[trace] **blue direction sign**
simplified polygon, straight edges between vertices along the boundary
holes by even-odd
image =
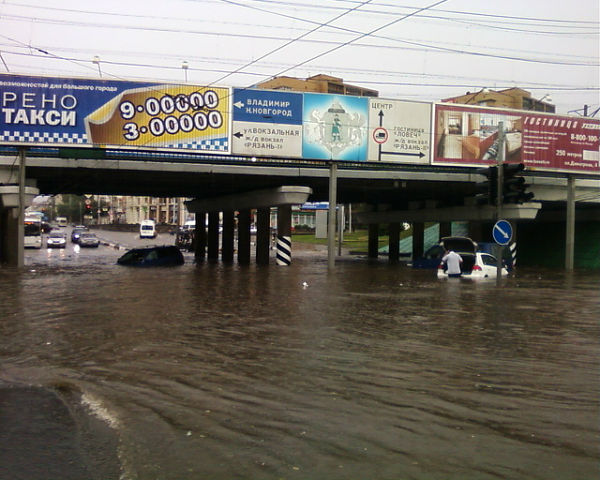
[[[233,106],[233,117],[232,150],[234,154],[261,157],[291,157],[298,158],[302,156],[302,135],[303,95],[299,93],[244,89],[234,89]]]
[[[279,92],[264,90],[240,89],[234,89],[233,104],[233,120],[241,122],[253,122],[279,124],[289,124],[302,125],[302,118],[303,98],[301,93]]]
[[[493,237],[495,242],[500,245],[507,245],[512,238],[513,232],[511,224],[506,220],[500,220],[495,223],[493,230]]]

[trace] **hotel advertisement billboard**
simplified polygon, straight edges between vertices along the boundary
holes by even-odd
[[[600,173],[600,121],[584,117],[570,117],[536,112],[483,108],[444,104],[437,104],[435,108],[433,164],[484,165],[496,163],[499,149],[498,135],[499,123],[502,122],[505,135],[505,161],[511,163],[523,163],[527,168],[548,171],[555,171]]]
[[[230,103],[231,93],[229,88],[96,79],[77,79],[0,75],[0,142],[33,145],[45,145],[150,148],[188,150],[225,154],[230,153]]]

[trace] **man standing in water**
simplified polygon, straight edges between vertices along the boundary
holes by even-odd
[[[461,265],[463,261],[461,256],[455,252],[451,250],[446,250],[446,252],[442,259],[442,261],[446,266],[448,277],[461,277]]]

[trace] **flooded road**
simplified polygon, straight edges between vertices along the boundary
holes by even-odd
[[[64,251],[27,251],[25,270],[0,269],[0,382],[6,385],[35,385],[56,389],[71,405],[88,409],[114,432],[120,473],[113,478],[149,480],[224,479],[545,479],[598,479],[599,469],[599,364],[600,272],[523,271],[503,281],[436,280],[434,272],[345,257],[328,273],[326,253],[295,250],[291,267],[193,264],[164,269],[130,269],[114,265],[121,251],[106,247],[75,254],[71,246]]]

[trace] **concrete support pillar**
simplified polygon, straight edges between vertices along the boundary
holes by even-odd
[[[374,258],[374,259],[378,257],[378,252],[379,246],[378,242],[379,234],[379,224],[368,224],[368,258]]]
[[[209,261],[217,261],[219,252],[219,212],[209,212],[208,217],[208,254],[207,256]]]
[[[0,262],[13,267],[23,267],[24,263],[24,213],[26,206],[26,182],[25,178],[26,160],[25,149],[20,147],[19,153],[18,188],[18,202],[10,206],[6,205],[0,209]],[[4,201],[5,197],[3,197],[0,202]]]
[[[567,201],[566,224],[565,255],[565,267],[566,271],[573,271],[574,267],[575,234],[575,179],[571,174],[568,178],[567,189]]]
[[[8,209],[0,208],[0,265],[8,263],[8,252],[6,249],[8,245],[6,217],[8,213]]]
[[[400,244],[399,246],[400,238],[401,225],[398,221],[393,223],[390,223],[388,228],[389,232],[389,256],[388,258],[390,263],[398,263],[400,255]]]
[[[238,216],[238,263],[242,265],[248,265],[250,262],[250,250],[251,238],[250,234],[251,212],[249,209],[239,211]]]
[[[477,241],[484,241],[483,232],[483,226],[482,222],[478,221],[470,221],[469,223],[468,230],[469,236],[472,240]]]
[[[412,259],[418,258],[423,256],[424,252],[424,222],[413,222],[412,226],[413,230],[412,243]]]
[[[440,222],[439,225],[439,236],[440,240],[445,237],[453,236],[452,235],[452,222]]]
[[[207,242],[206,225],[206,212],[199,212],[195,214],[195,220],[194,247],[193,245],[194,250],[195,262],[197,263],[201,263],[205,260],[206,256],[206,246]]]
[[[23,222],[20,222],[17,208],[0,208],[0,263],[13,267],[22,267],[24,263],[24,247]]]
[[[256,246],[256,263],[262,265],[268,265],[270,258],[270,208],[266,207],[257,209],[257,223]]]
[[[222,254],[221,258],[224,263],[232,263],[234,258],[234,244],[235,222],[234,211],[223,212],[223,229],[221,239],[221,248]]]
[[[276,257],[277,265],[286,266],[291,264],[291,207],[290,205],[278,206],[277,223],[277,244]]]

